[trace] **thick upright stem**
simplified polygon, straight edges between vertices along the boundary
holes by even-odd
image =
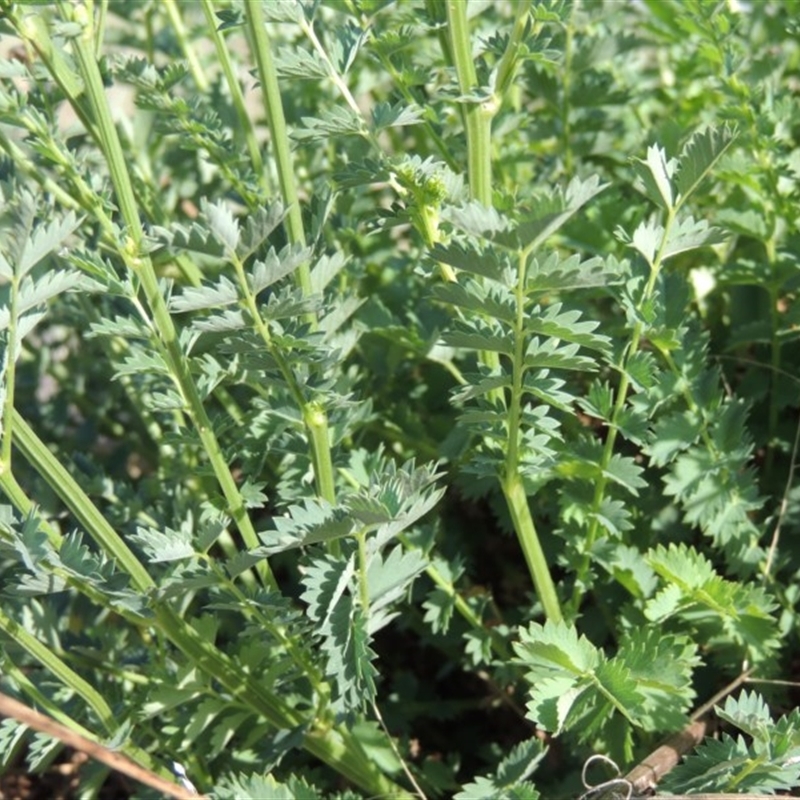
[[[493,112],[488,104],[468,102],[463,112],[467,147],[467,174],[470,197],[487,207],[492,207],[491,128]],[[479,89],[471,48],[467,15],[467,2],[463,0],[447,0],[447,16],[450,35],[450,48],[462,95],[476,94]],[[480,351],[479,356],[481,362],[493,371],[500,371],[499,355],[491,351]],[[501,391],[494,391],[491,396],[497,402],[505,402]]]
[[[0,610],[0,629],[26,651],[60,681],[75,692],[94,711],[107,734],[113,734],[117,727],[115,716],[102,694],[79,675],[48,646],[44,644],[13,619]]]
[[[491,124],[494,113],[493,101],[488,99],[483,102],[471,101],[466,104],[464,114],[467,144],[468,176],[470,196],[487,207],[492,206],[491,129]],[[466,96],[476,93],[479,89],[471,48],[467,15],[467,3],[463,0],[447,0],[447,12],[454,63],[461,93]]]
[[[563,618],[556,590],[535,528],[523,482],[519,474],[506,475],[501,482],[502,488],[516,532],[538,596],[541,601],[547,619],[554,622],[560,622]]]
[[[274,65],[261,7],[257,1],[245,4],[247,24],[263,94],[282,195],[288,209],[287,232],[292,243],[305,245],[305,236],[292,162],[287,129],[276,71]],[[311,405],[305,400],[300,409],[306,426],[317,485],[317,494],[332,504],[336,502],[333,465],[327,431],[327,418],[325,410],[317,405]],[[312,294],[310,271],[307,262],[298,268],[298,278],[301,290],[305,296]],[[313,330],[317,328],[317,318],[312,312],[304,317]]]
[[[73,49],[89,101],[97,131],[98,144],[105,155],[119,208],[127,228],[129,243],[120,253],[126,264],[136,275],[140,281],[153,316],[171,371],[185,401],[214,472],[228,504],[229,510],[247,546],[255,549],[260,542],[246,510],[245,504],[223,455],[178,339],[178,334],[161,292],[153,265],[148,256],[144,254],[144,234],[127,165],[111,114],[91,42],[91,24],[88,18],[80,18],[85,9],[78,6],[75,10],[76,20],[84,25],[84,33],[73,40]],[[258,564],[259,572],[270,587],[276,585],[266,560]]]
[[[201,636],[169,606],[153,601],[152,608],[158,627],[172,644],[203,672],[230,692],[239,702],[255,710],[278,729],[292,729],[302,725],[308,720],[255,678],[243,672],[237,663]],[[132,586],[143,595],[151,596],[155,589],[155,584],[145,568],[58,460],[38,438],[19,414],[14,412],[15,442],[25,458],[59,496],[87,532],[109,557],[113,558],[130,577]],[[410,797],[403,790],[384,776],[365,756],[357,740],[346,731],[337,728],[329,730],[312,730],[303,741],[305,749],[369,792],[394,797]]]
[[[264,104],[270,132],[282,197],[288,209],[287,218],[287,233],[291,242],[305,245],[305,235],[294,172],[284,111],[276,72],[261,6],[259,2],[247,2],[245,6],[247,28],[251,38],[253,56],[255,60],[264,100]],[[300,267],[298,271],[301,288],[306,296],[311,293],[310,270],[306,263]]]
[[[516,301],[516,314],[514,338],[515,343],[512,359],[512,375],[510,395],[508,406],[508,443],[501,485],[519,542],[522,548],[534,586],[543,606],[547,618],[553,622],[562,621],[562,614],[554,584],[538,536],[530,509],[519,464],[519,441],[523,407],[524,384],[525,320],[526,311],[525,300],[526,266],[528,254],[523,250],[519,255],[517,272]]]
[[[560,622],[562,614],[554,584],[536,531],[518,465],[518,439],[521,416],[524,303],[523,291],[526,253],[522,253],[519,262],[519,277],[517,335],[518,348],[513,365],[514,375],[510,401],[499,390],[493,393],[493,398],[509,406],[509,450],[500,482],[534,585],[548,619]],[[468,178],[471,197],[489,208],[492,203],[491,123],[513,75],[517,50],[525,27],[530,4],[524,3],[518,8],[511,40],[499,68],[501,83],[498,87],[499,94],[487,96],[486,100],[467,103],[464,118],[467,142]],[[462,95],[473,95],[480,91],[471,51],[467,13],[467,3],[462,0],[447,0],[447,11],[453,60]],[[494,371],[500,370],[499,354],[484,350],[480,355],[481,362]]]

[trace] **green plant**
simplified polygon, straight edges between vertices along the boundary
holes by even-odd
[[[729,681],[768,680],[793,658],[798,553],[787,540],[800,518],[793,481],[797,423],[796,339],[798,116],[780,93],[795,91],[800,58],[787,5],[772,2],[742,13],[700,2],[626,4],[414,2],[56,3],[34,8],[1,0],[4,31],[19,41],[0,69],[3,332],[0,561],[4,589],[2,686],[87,738],[110,744],[153,773],[177,759],[197,786],[217,796],[557,797],[579,792],[580,764],[594,751],[630,766]],[[772,724],[765,700],[746,692],[717,713],[751,738],[707,743],[668,776],[670,791],[769,791],[794,787],[795,712]],[[59,752],[57,739],[27,742],[30,768],[43,769]],[[26,743],[24,728],[0,726],[4,767]],[[99,766],[85,779],[96,792],[106,774]]]

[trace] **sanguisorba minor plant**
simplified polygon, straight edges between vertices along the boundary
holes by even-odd
[[[774,675],[793,654],[798,552],[788,542],[800,516],[792,481],[798,388],[792,343],[797,337],[798,49],[787,4],[619,3],[377,0],[25,4],[0,0],[5,51],[0,63],[2,418],[0,449],[2,690],[159,775],[177,760],[200,790],[216,797],[559,797],[579,793],[580,766],[592,753],[610,756],[623,771],[735,686]],[[666,778],[672,792],[789,790],[800,780],[800,719],[794,711],[775,721],[762,697],[745,691],[716,709],[720,719],[743,734],[710,741]],[[0,764],[8,769],[24,751],[30,769],[43,770],[64,745],[8,718],[0,724]],[[108,768],[93,763],[83,774],[85,797],[100,790]]]

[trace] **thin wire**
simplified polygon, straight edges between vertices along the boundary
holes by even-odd
[[[617,788],[626,790],[626,794],[623,799],[614,791],[614,800],[633,800],[633,786],[631,782],[621,776],[621,772],[617,764],[607,756],[600,754],[594,754],[585,761],[582,769],[581,778],[584,787],[587,791],[582,794],[579,800],[589,800],[594,796],[600,797],[600,792],[604,795],[613,791]],[[588,769],[594,762],[602,762],[611,766],[618,776],[598,784],[590,784],[587,778]]]
[[[391,748],[401,764],[403,770],[421,800],[427,800],[426,796],[407,764],[389,731],[378,707],[377,702],[373,701],[372,706],[373,711],[381,727],[387,736]]]
[[[782,525],[788,510],[788,498],[794,479],[794,474],[797,461],[798,448],[800,447],[800,422],[797,427],[795,437],[789,471],[787,478],[786,485],[781,502],[780,508],[773,535],[768,552],[768,556],[764,568],[763,581],[766,582],[770,577],[770,573],[775,554],[777,550]]]

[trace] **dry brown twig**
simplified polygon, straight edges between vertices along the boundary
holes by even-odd
[[[84,753],[88,756],[137,781],[153,788],[177,800],[207,800],[207,799],[148,770],[123,755],[112,750],[77,733],[49,717],[0,692],[0,715],[10,717],[40,732],[56,738],[66,745]]]

